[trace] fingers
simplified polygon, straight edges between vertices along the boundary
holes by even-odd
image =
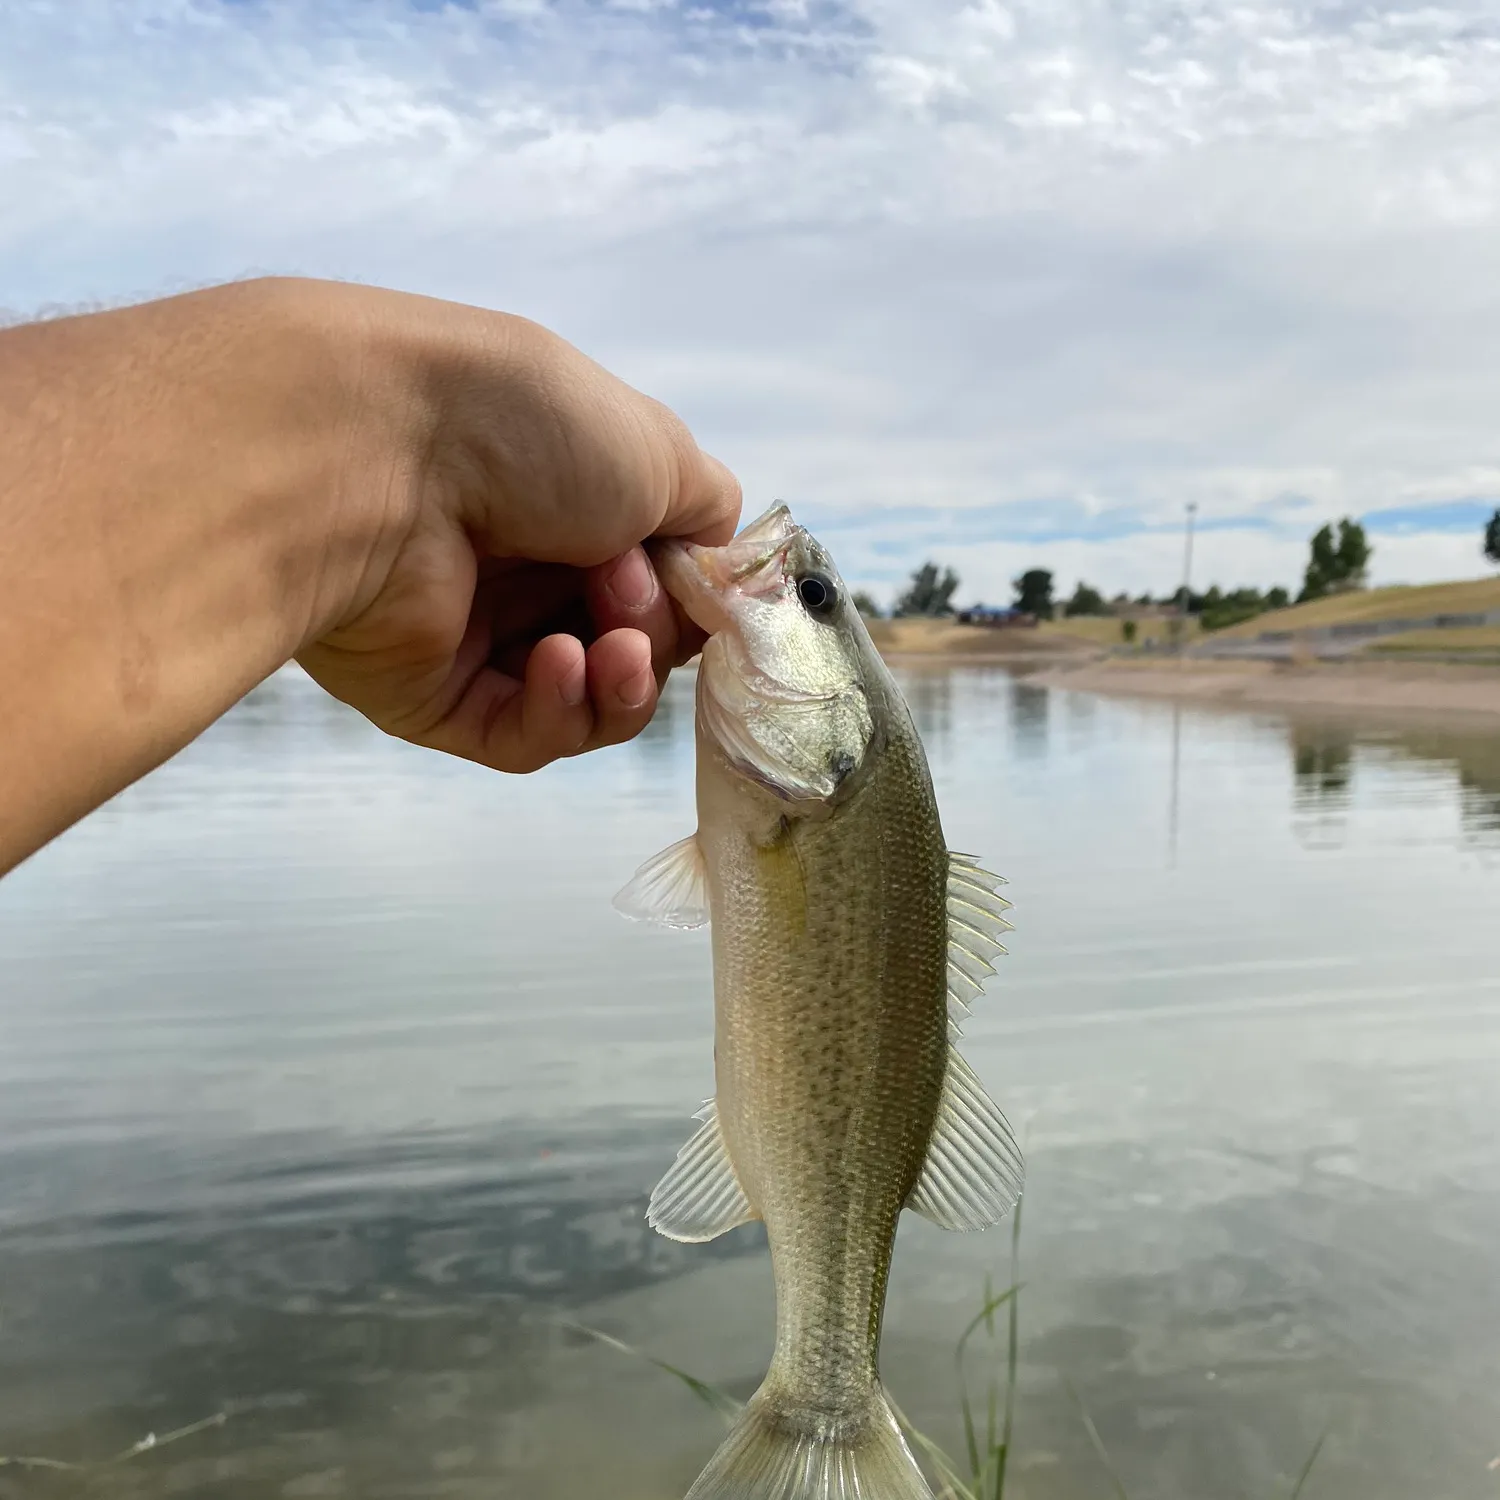
[[[693,454],[684,461],[680,490],[664,515],[654,534],[660,536],[683,537],[705,545],[722,545],[732,537],[737,527],[742,507],[742,493],[739,481],[724,464],[693,446]]]
[[[427,364],[425,409],[436,413],[436,433],[422,446],[422,490],[493,556],[516,556],[583,567],[598,566],[653,534],[689,537],[717,544],[731,537],[740,511],[740,484],[723,464],[701,451],[684,423],[669,409],[618,379],[561,338],[523,319],[433,306],[427,321],[448,328],[449,340],[436,342],[431,328],[416,341]]]
[[[593,733],[581,749],[588,750],[624,742],[639,734],[654,713],[658,696],[658,679],[654,670],[651,641],[638,630],[619,629],[602,636],[587,651],[588,692],[595,714]]]
[[[532,648],[521,680],[487,666],[477,673],[449,715],[416,742],[513,774],[531,773],[554,761],[635,737],[650,719],[657,702],[650,638],[636,629],[611,630],[586,649],[574,636],[549,635]]]
[[[588,573],[587,593],[590,612],[599,635],[623,628],[643,633],[649,642],[651,663],[659,686],[671,668],[679,663],[679,617],[643,548],[636,547]]]

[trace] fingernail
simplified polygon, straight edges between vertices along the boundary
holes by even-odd
[[[654,674],[649,663],[635,675],[622,684],[618,691],[620,702],[628,709],[636,709],[646,702],[654,686]]]
[[[656,584],[652,570],[641,548],[635,547],[621,557],[609,579],[607,586],[609,592],[621,607],[634,611],[644,609],[652,603],[656,594]]]
[[[561,699],[566,706],[572,708],[579,707],[584,701],[586,694],[586,670],[584,664],[580,659],[575,669],[560,680],[558,686]]]

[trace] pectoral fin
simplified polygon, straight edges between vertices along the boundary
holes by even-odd
[[[615,908],[630,918],[676,928],[694,928],[704,926],[710,918],[706,867],[696,833],[665,848],[641,865],[633,877],[614,899]]]
[[[683,1242],[704,1242],[759,1216],[751,1206],[731,1162],[718,1120],[716,1103],[711,1099],[697,1117],[704,1122],[679,1153],[674,1164],[653,1191],[647,1213],[648,1223],[666,1237]]]
[[[1019,1200],[1025,1176],[1022,1155],[1006,1119],[984,1091],[972,1069],[950,1045],[944,1087],[924,1169],[905,1206],[945,1229],[980,1230],[998,1223]]]

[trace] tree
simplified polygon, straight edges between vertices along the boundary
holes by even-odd
[[[1349,517],[1339,520],[1336,538],[1332,525],[1325,525],[1315,533],[1310,542],[1310,553],[1299,602],[1321,598],[1333,593],[1363,587],[1372,550],[1364,528]]]
[[[940,573],[937,565],[929,560],[914,572],[908,590],[897,599],[892,612],[896,616],[940,616],[952,613],[952,597],[959,585],[960,579],[951,567]]]
[[[852,601],[858,613],[864,617],[876,619],[881,618],[881,610],[877,602],[867,591],[857,590],[852,596]]]
[[[1363,526],[1345,517],[1339,524],[1339,539],[1337,553],[1341,585],[1346,588],[1362,588],[1366,585],[1369,563],[1373,550]]]
[[[1076,586],[1074,594],[1064,605],[1064,613],[1067,617],[1104,615],[1107,611],[1103,596],[1088,584],[1080,580]]]
[[[1053,590],[1053,576],[1050,571],[1042,569],[1030,569],[1012,582],[1016,594],[1015,607],[1020,611],[1040,619],[1050,620],[1054,615]]]
[[[1278,585],[1268,590],[1264,597],[1266,608],[1270,610],[1285,608],[1290,604],[1291,600],[1289,592],[1286,588]]]
[[[1201,620],[1204,629],[1211,631],[1226,628],[1255,617],[1269,608],[1268,596],[1264,596],[1256,588],[1238,588],[1225,593],[1214,586],[1203,597]]]
[[[1497,508],[1485,527],[1483,547],[1485,558],[1500,566],[1500,508]]]
[[[1304,573],[1304,584],[1299,596],[1299,602],[1320,598],[1331,592],[1337,571],[1336,545],[1331,526],[1326,524],[1313,535],[1310,544],[1310,557]]]

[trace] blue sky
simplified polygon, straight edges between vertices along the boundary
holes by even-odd
[[[1481,575],[1480,522],[1500,500],[1500,20],[1493,0],[1457,6],[1186,0],[782,0],[293,4],[261,0],[0,0],[0,306],[12,316],[149,295],[263,270],[353,278],[514,310],[542,320],[681,413],[744,480],[751,510],[782,497],[829,542],[847,575],[887,595],[924,555],[958,567],[965,597],[1005,598],[1012,575],[1033,564],[1113,590],[1169,590],[1178,579],[1184,505],[1199,505],[1198,582],[1295,583],[1310,531],[1341,513],[1369,519],[1378,582]]]

